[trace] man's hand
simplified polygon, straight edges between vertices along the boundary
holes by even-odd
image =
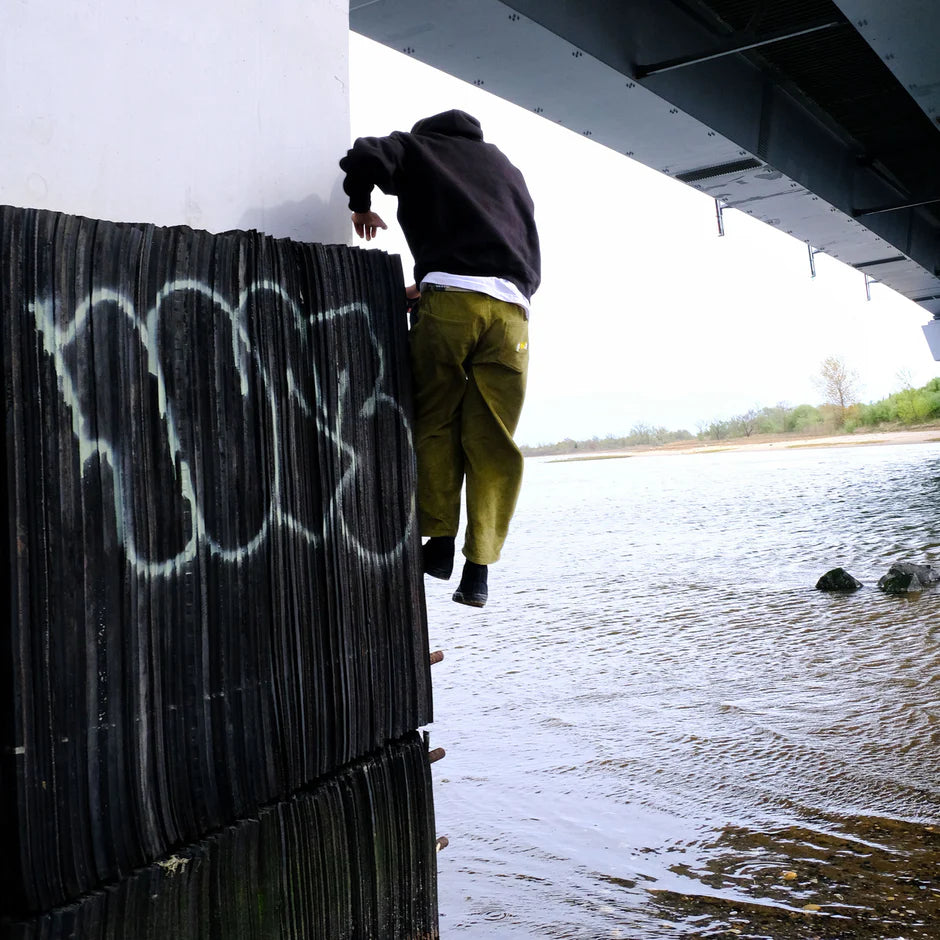
[[[387,229],[387,226],[379,215],[372,211],[365,212],[352,212],[352,220],[356,233],[361,238],[365,238],[367,242],[376,237],[378,228]]]
[[[416,284],[412,284],[405,287],[406,297],[410,300],[414,300],[419,299],[421,295],[419,290]]]

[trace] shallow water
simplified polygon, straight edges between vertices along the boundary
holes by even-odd
[[[480,612],[450,602],[453,584],[426,580],[432,645],[447,655],[433,670],[435,706],[432,745],[447,748],[447,759],[434,765],[438,831],[451,841],[439,858],[442,937],[653,938],[665,937],[940,938],[940,590],[904,597],[884,596],[874,585],[895,559],[940,565],[940,444],[528,462],[524,490],[502,562],[491,569],[491,603]],[[866,584],[857,594],[836,597],[813,590],[818,576],[839,564]]]

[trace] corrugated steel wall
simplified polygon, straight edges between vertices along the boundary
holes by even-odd
[[[216,235],[191,230],[101,222],[44,211],[4,208],[0,210],[0,305],[5,396],[3,570],[7,616],[0,625],[0,808],[4,910],[47,910],[151,862],[384,747],[431,720],[427,636],[413,499],[414,484],[400,266],[383,254],[335,246],[305,245],[240,231]]]
[[[255,940],[420,940],[437,936],[436,859],[426,834],[434,828],[426,746],[416,734],[332,775],[315,787],[225,828],[116,883],[44,915],[0,925],[3,940],[115,940],[239,940],[246,937]]]

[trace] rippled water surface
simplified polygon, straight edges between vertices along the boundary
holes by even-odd
[[[670,937],[939,938],[940,927],[940,590],[902,597],[884,596],[874,585],[895,559],[940,565],[940,444],[922,444],[528,463],[524,490],[502,562],[491,569],[489,606],[478,612],[449,601],[454,584],[426,579],[432,644],[447,656],[433,671],[436,706],[431,745],[447,748],[447,759],[434,765],[438,829],[451,843],[439,856],[442,937],[649,938]],[[840,564],[866,584],[854,595],[830,596],[813,590],[818,576]]]

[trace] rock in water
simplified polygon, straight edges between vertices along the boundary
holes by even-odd
[[[927,565],[921,565],[909,563],[896,563],[891,566],[886,574],[879,579],[878,586],[882,591],[891,594],[899,594],[920,591],[940,581],[940,572]]]
[[[862,583],[856,579],[841,567],[837,567],[825,573],[816,583],[816,589],[829,592],[851,592],[863,587]]]

